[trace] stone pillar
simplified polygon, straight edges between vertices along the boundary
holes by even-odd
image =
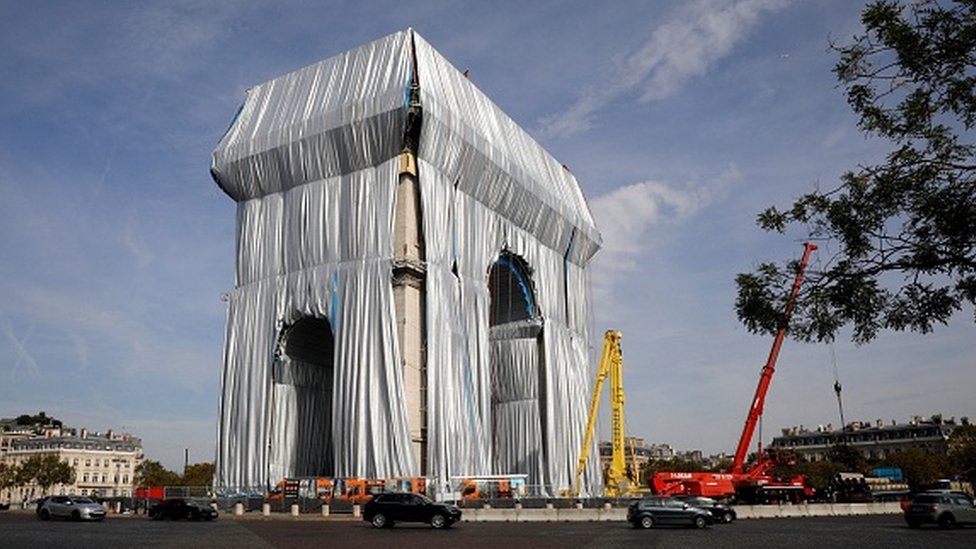
[[[263,503],[262,506],[262,516],[267,517],[271,516],[270,515],[270,504],[268,503]]]
[[[415,156],[410,152],[404,152],[400,158],[400,171],[397,192],[394,225],[394,254],[393,287],[399,348],[401,353],[406,408],[414,458],[420,475],[426,474],[426,361],[424,345],[425,335],[425,254],[419,184]]]
[[[353,517],[358,518],[362,517],[361,516],[361,506],[358,504],[354,504],[352,507],[352,513]]]
[[[300,513],[299,505],[297,503],[293,503],[290,508],[290,512],[292,517],[298,517]]]
[[[321,516],[324,517],[329,517],[330,515],[330,504],[326,503],[324,503],[321,508]]]
[[[240,502],[236,502],[234,508],[234,515],[239,516],[243,515],[244,513],[244,508],[242,503]]]

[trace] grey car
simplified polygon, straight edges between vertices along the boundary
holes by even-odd
[[[41,504],[37,512],[39,517],[43,520],[48,520],[55,517],[76,520],[87,520],[102,521],[106,515],[106,508],[87,497],[67,495],[69,496],[54,496],[46,498]]]
[[[692,506],[685,502],[671,497],[645,497],[645,498],[632,502],[628,509],[627,520],[636,528],[648,529],[652,527],[661,525],[678,526],[691,526],[697,528],[704,528],[714,522],[713,516],[709,511]]]
[[[965,493],[944,491],[923,492],[915,496],[905,511],[904,518],[910,528],[915,528],[927,523],[936,524],[945,529],[964,524],[976,524],[976,506],[972,497]]]

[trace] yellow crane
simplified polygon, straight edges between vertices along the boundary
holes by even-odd
[[[614,497],[630,491],[629,483],[626,475],[624,433],[624,398],[622,368],[623,363],[620,343],[622,336],[621,332],[609,329],[605,334],[603,352],[597,373],[589,410],[589,416],[582,447],[580,451],[573,490],[574,497],[579,495],[581,477],[586,468],[595,429],[603,384],[609,375],[610,381],[611,429],[612,456],[606,477],[605,496]]]

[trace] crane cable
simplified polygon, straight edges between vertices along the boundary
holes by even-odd
[[[836,357],[835,346],[833,336],[829,341],[832,369],[834,380],[833,389],[837,399],[840,419],[840,431],[843,432],[846,427],[842,401],[842,385],[839,378],[839,370]],[[820,254],[816,258],[818,271],[822,274],[823,268]],[[829,256],[829,241],[824,242],[825,251]]]

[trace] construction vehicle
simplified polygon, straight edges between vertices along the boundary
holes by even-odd
[[[746,457],[754,433],[763,413],[765,400],[775,368],[776,363],[788,326],[810,256],[818,247],[812,243],[807,243],[768,358],[761,372],[758,384],[752,400],[730,469],[727,473],[694,472],[686,473],[656,473],[651,482],[652,491],[661,495],[683,494],[724,499],[736,498],[749,501],[790,500],[796,501],[813,496],[813,490],[802,476],[785,479],[776,478],[771,472],[775,467],[786,464],[783,457],[775,453],[763,452],[760,444],[756,464],[746,469]]]
[[[529,475],[523,474],[513,474],[509,475],[489,475],[473,477],[454,477],[460,484],[460,500],[465,501],[484,499],[520,499],[526,497],[526,482]]]
[[[597,373],[590,405],[588,420],[572,490],[572,497],[579,497],[581,479],[587,464],[593,439],[603,384],[610,377],[611,433],[611,460],[605,476],[604,494],[608,497],[617,497],[636,494],[642,491],[634,480],[626,475],[626,464],[624,426],[624,397],[622,367],[623,361],[620,343],[622,336],[621,332],[609,329],[605,334],[603,352]],[[632,450],[632,474],[637,477],[636,460]]]
[[[362,504],[370,500],[373,496],[386,491],[386,481],[382,479],[344,478],[346,479],[336,479],[333,498],[339,500],[347,501],[356,504]]]
[[[300,478],[288,478],[280,480],[273,489],[269,491],[266,497],[267,501],[274,501],[299,498],[320,499],[327,501],[331,501],[333,496],[334,482],[331,478],[325,477],[304,477]]]
[[[427,490],[428,482],[426,477],[395,477],[386,481],[386,487],[388,491],[397,492],[427,495]]]

